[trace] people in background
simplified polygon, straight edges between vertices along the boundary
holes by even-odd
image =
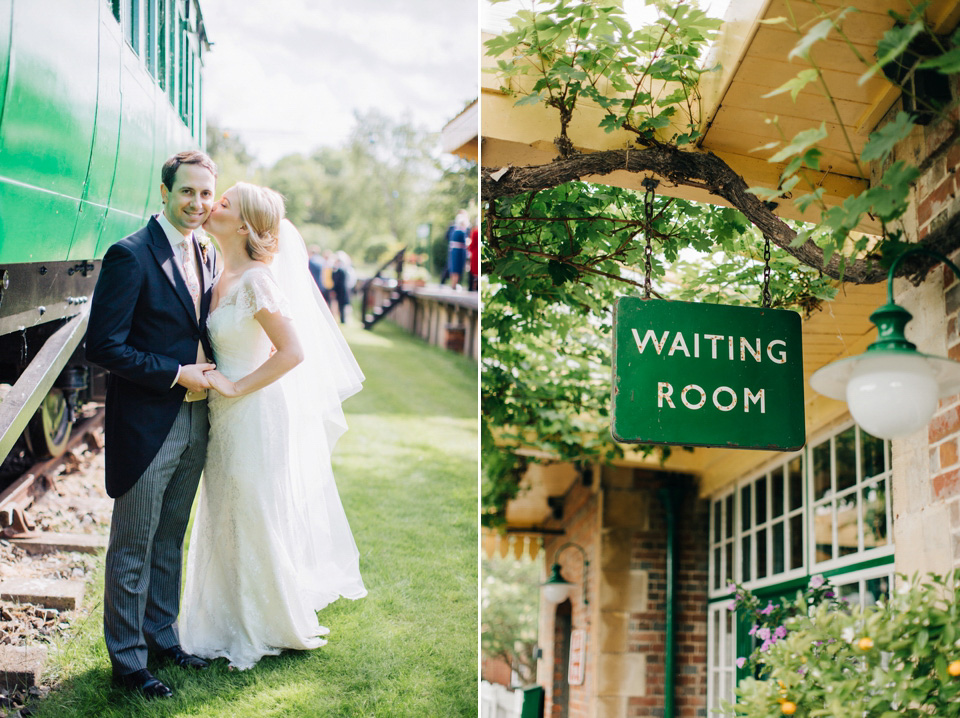
[[[357,281],[350,256],[344,251],[340,249],[332,258],[331,280],[332,284],[332,293],[337,305],[341,325],[345,323],[347,314],[350,304],[350,295]]]
[[[479,269],[479,221],[477,220],[470,232],[470,236],[468,249],[469,255],[469,280],[468,287],[470,291],[478,291]]]
[[[308,263],[311,274],[318,287],[322,290],[322,275],[323,261],[320,248],[312,244],[309,248],[309,254]]]
[[[466,260],[467,244],[467,230],[469,226],[469,219],[466,210],[460,210],[456,215],[452,231],[448,231],[448,257],[447,268],[449,275],[451,288],[456,289],[460,286],[460,280],[463,275]]]

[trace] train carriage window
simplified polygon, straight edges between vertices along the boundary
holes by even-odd
[[[165,0],[165,5],[168,11],[166,26],[167,26],[168,58],[168,99],[173,107],[177,108],[178,76],[177,69],[179,65],[178,30],[179,26],[178,17],[178,11],[174,0]]]
[[[185,91],[186,81],[186,69],[188,52],[186,30],[186,22],[183,17],[182,10],[178,5],[177,28],[177,96],[176,107],[181,119],[185,119],[186,115]]]
[[[145,0],[146,12],[144,32],[145,38],[145,57],[147,69],[152,76],[158,80],[159,74],[158,51],[159,47],[158,36],[158,5],[161,0]]]
[[[200,122],[200,109],[199,105],[200,99],[200,69],[199,56],[197,51],[192,58],[192,84],[191,103],[192,133],[195,139],[199,139],[201,127]],[[198,52],[200,43],[198,41]]]
[[[195,101],[194,103],[196,52],[195,43],[196,39],[192,33],[189,21],[185,20],[181,24],[182,31],[180,40],[181,56],[181,70],[180,105],[181,118],[189,130],[194,134]]]
[[[168,44],[167,19],[168,15],[167,8],[168,0],[160,0],[157,3],[156,43],[157,69],[156,75],[160,88],[166,90],[168,82],[167,74],[168,62],[167,52]]]
[[[181,119],[186,123],[188,122],[189,113],[188,98],[188,89],[189,85],[188,78],[190,58],[189,38],[188,40],[186,21],[181,21],[180,48],[180,78],[179,107]]]
[[[198,71],[197,82],[197,131],[195,136],[202,146],[206,146],[204,139],[205,124],[203,112],[202,73]]]
[[[139,19],[138,14],[139,4],[139,0],[127,0],[127,11],[124,18],[125,28],[125,36],[127,41],[131,46],[135,53],[139,54],[138,39],[138,34],[136,30],[139,24]]]

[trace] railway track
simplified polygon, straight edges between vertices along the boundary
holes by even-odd
[[[35,535],[36,526],[29,516],[29,508],[43,495],[56,487],[57,479],[70,462],[76,461],[76,451],[82,447],[96,454],[103,448],[102,436],[97,430],[102,428],[104,413],[102,405],[89,404],[84,407],[83,417],[74,426],[71,438],[61,456],[35,463],[0,491],[0,536],[9,540]]]

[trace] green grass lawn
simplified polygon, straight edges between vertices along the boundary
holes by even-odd
[[[48,668],[58,687],[32,713],[45,718],[72,716],[107,718],[132,716],[355,717],[442,718],[477,714],[477,368],[474,362],[428,346],[383,321],[370,333],[351,325],[346,332],[367,378],[364,390],[345,404],[350,428],[335,451],[334,468],[341,496],[361,554],[361,570],[370,595],[356,602],[342,599],[320,613],[321,623],[331,628],[328,645],[311,652],[292,652],[265,658],[250,672],[229,671],[222,660],[203,674],[165,666],[154,671],[177,692],[172,700],[148,702],[110,686],[110,669],[101,629],[102,580],[88,588],[88,616],[76,621],[72,635],[55,650]]]

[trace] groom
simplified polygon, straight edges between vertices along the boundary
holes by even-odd
[[[205,370],[214,368],[206,359],[213,356],[205,328],[216,270],[215,252],[204,253],[193,233],[208,218],[213,204],[217,168],[203,152],[187,151],[171,156],[162,167],[163,212],[151,218],[146,226],[108,248],[92,300],[86,342],[87,359],[109,371],[105,414],[106,488],[115,501],[107,553],[104,606],[104,631],[115,683],[153,698],[169,698],[173,692],[147,670],[148,650],[179,665],[202,669],[208,664],[180,648],[176,621],[179,609],[183,540],[205,457],[208,429]]]

